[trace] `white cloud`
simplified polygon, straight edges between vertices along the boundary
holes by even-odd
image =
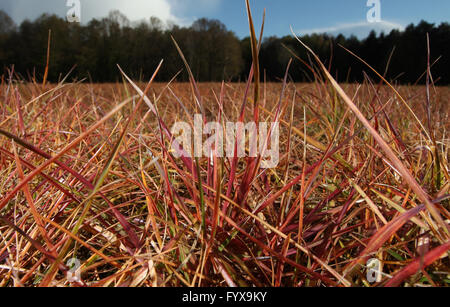
[[[206,16],[210,13],[218,9],[220,4],[222,0],[167,0],[171,7],[173,14],[178,17],[178,23],[182,25],[189,25],[195,20],[202,17]],[[230,1],[237,1],[235,0],[227,0]],[[195,14],[192,13],[195,12]]]
[[[87,23],[93,18],[99,18],[106,17],[111,10],[119,10],[124,14],[132,21],[147,19],[153,16],[157,17],[164,21],[171,21],[180,24],[184,24],[188,21],[183,17],[185,12],[194,7],[202,10],[215,8],[221,0],[81,0],[81,19],[83,23]],[[43,1],[29,0],[0,0],[0,9],[4,9],[18,24],[25,19],[35,19],[44,13],[55,14],[64,18],[69,8],[66,5],[67,0],[47,0]]]
[[[167,0],[174,8],[175,9],[179,11],[183,11],[191,9],[192,9],[194,5],[196,9],[204,11],[208,11],[213,10],[217,8],[221,1],[222,0]]]
[[[106,16],[112,10],[118,10],[128,17],[132,21],[136,20],[147,19],[152,16],[157,17],[164,21],[172,20],[173,21],[178,22],[178,18],[173,14],[171,5],[168,0],[104,0],[86,1],[82,1],[82,20],[85,21],[95,18],[100,18]]]
[[[348,23],[343,23],[328,27],[309,29],[304,29],[296,31],[298,35],[309,35],[315,33],[325,33],[334,35],[341,34],[348,36],[353,34],[360,38],[367,36],[370,32],[370,31],[374,30],[379,33],[383,32],[387,33],[394,29],[404,30],[404,26],[400,24],[392,22],[387,21],[383,21],[374,23],[370,23],[366,21],[360,21],[362,22]]]

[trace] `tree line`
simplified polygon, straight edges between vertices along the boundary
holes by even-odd
[[[103,19],[93,19],[87,24],[69,23],[58,16],[45,14],[33,21],[26,20],[17,26],[5,12],[0,11],[0,63],[4,76],[13,65],[14,71],[25,79],[42,79],[46,65],[48,36],[51,29],[50,62],[48,80],[55,82],[76,65],[71,77],[94,82],[113,82],[120,78],[116,64],[118,64],[135,79],[144,80],[148,79],[162,58],[166,62],[158,75],[158,81],[168,81],[176,75],[179,81],[185,81],[188,77],[181,58],[173,42],[172,37],[179,45],[197,81],[234,81],[245,80],[252,64],[250,38],[240,39],[220,21],[201,18],[188,27],[182,27],[174,24],[168,25],[154,17],[135,23],[130,22],[124,15],[116,10]],[[389,80],[401,83],[425,83],[424,73],[427,67],[427,33],[430,39],[432,74],[437,84],[450,84],[450,25],[446,23],[435,25],[423,21],[416,25],[411,24],[402,31],[394,30],[387,34],[371,32],[366,39],[314,33],[300,38],[315,51],[340,82],[361,82],[370,71],[367,67],[342,47],[346,48],[363,59]],[[265,38],[261,44],[260,63],[263,75],[269,81],[277,81],[283,76],[289,59],[297,57],[305,61],[295,60],[290,72],[291,80],[299,82],[313,81],[314,77],[306,64],[310,64],[307,52],[292,36]]]

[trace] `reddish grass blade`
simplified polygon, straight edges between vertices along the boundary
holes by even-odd
[[[402,282],[410,276],[416,273],[420,270],[423,264],[422,270],[429,266],[437,260],[444,254],[450,250],[450,241],[436,248],[429,252],[422,258],[417,259],[412,262],[399,272],[391,279],[386,283],[385,287],[396,287],[400,286]]]

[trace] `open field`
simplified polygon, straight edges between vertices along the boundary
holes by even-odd
[[[177,121],[189,122],[202,108],[205,121],[240,121],[254,120],[253,84],[246,95],[246,84],[151,84],[143,102],[131,82],[98,85],[84,84],[59,84],[3,83],[0,90],[0,286],[40,285],[139,286],[344,286],[421,285],[448,286],[450,282],[448,250],[449,192],[449,112],[450,88],[429,86],[429,105],[426,86],[400,86],[398,97],[390,87],[367,82],[361,85],[345,84],[341,86],[371,125],[373,132],[360,121],[331,84],[320,79],[312,84],[260,84],[259,122],[280,121],[280,160],[276,168],[261,169],[256,158],[220,158],[216,154],[196,159],[176,158],[171,147],[170,127]],[[380,279],[369,283],[366,265],[369,258],[379,259],[382,265]],[[401,165],[395,162],[374,134],[380,135]],[[81,266],[76,272],[66,263],[74,257]],[[138,84],[143,92],[147,84]],[[428,203],[422,206],[424,194]]]

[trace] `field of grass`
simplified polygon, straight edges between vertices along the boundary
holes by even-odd
[[[143,102],[134,85],[144,91],[146,84],[122,83],[97,85],[72,83],[48,85],[3,81],[0,94],[0,286],[84,286],[347,286],[414,285],[449,286],[448,234],[449,206],[449,88],[429,87],[429,120],[426,86],[398,86],[398,96],[387,86],[369,83],[341,85],[343,89],[372,126],[372,132],[360,121],[331,84],[318,79],[315,84],[260,84],[259,121],[280,121],[280,162],[275,169],[261,169],[256,158],[219,158],[180,159],[172,156],[170,127],[177,121],[191,121],[193,115],[202,111],[206,121],[250,121],[254,119],[253,85],[246,91],[246,84],[197,84],[193,83],[151,84]],[[383,274],[378,282],[368,283],[366,263],[371,257],[381,260]],[[67,280],[71,257],[80,260],[80,280]],[[380,135],[401,165],[396,165],[374,134]],[[429,200],[424,204],[419,188]],[[408,179],[401,171],[410,172]]]

